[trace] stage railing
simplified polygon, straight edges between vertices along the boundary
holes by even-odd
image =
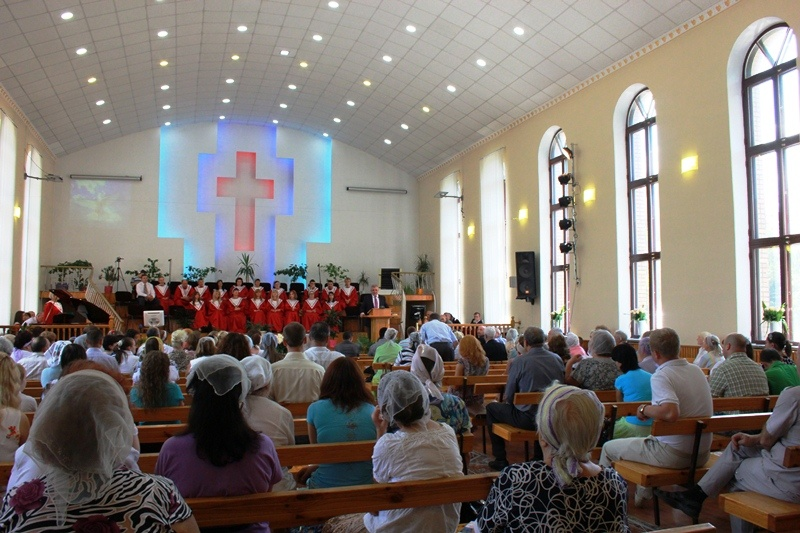
[[[68,340],[82,334],[85,327],[90,324],[55,324],[53,325],[37,325],[33,327],[40,327],[47,331],[53,331],[59,340]],[[16,334],[20,329],[20,325],[0,325],[0,331],[3,334]],[[112,328],[109,324],[91,324],[101,330],[105,336]]]

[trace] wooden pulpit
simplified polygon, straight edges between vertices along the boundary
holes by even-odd
[[[370,326],[371,340],[373,343],[378,340],[380,329],[386,327],[388,328],[390,324],[390,319],[392,315],[391,309],[387,308],[374,308],[368,311],[367,315],[370,321]]]

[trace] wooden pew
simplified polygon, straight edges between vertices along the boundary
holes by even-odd
[[[614,462],[614,468],[626,481],[648,488],[653,488],[668,485],[691,485],[704,475],[718,457],[714,455],[703,465],[698,465],[698,460],[700,441],[703,434],[716,432],[752,430],[760,429],[771,413],[753,413],[736,415],[723,415],[708,417],[679,419],[673,422],[654,420],[651,430],[653,436],[694,435],[693,452],[689,467],[684,469],[670,469],[629,460],[622,460]],[[656,525],[660,525],[660,515],[657,497],[654,495],[653,505],[654,509],[654,518]]]
[[[497,474],[490,473],[439,479],[346,487],[257,494],[237,497],[193,498],[186,500],[201,528],[253,523],[268,520],[271,529],[284,528],[322,523],[330,518],[344,514],[374,512],[382,510],[438,505],[463,501],[471,501],[485,498]]]
[[[708,523],[694,525],[674,527],[675,528],[660,529],[655,531],[662,533],[711,533],[717,531],[717,530],[712,524]]]
[[[131,412],[135,423],[144,422],[160,422],[163,424],[175,422],[187,423],[190,407],[189,405],[173,407],[166,407],[151,409],[131,408]]]
[[[719,495],[719,499],[721,510],[727,513],[745,520],[771,532],[796,531],[800,515],[800,504],[783,501],[753,492],[734,492]],[[783,465],[786,469],[800,467],[800,446],[786,448]]]

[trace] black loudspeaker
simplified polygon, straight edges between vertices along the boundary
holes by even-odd
[[[517,299],[523,299],[532,303],[537,295],[536,273],[535,266],[535,252],[531,251],[516,252],[516,274]]]

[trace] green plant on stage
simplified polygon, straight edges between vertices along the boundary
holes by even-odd
[[[356,341],[360,346],[361,350],[359,351],[364,354],[369,353],[369,348],[372,343],[367,335],[362,334],[357,337]]]
[[[239,259],[239,268],[236,274],[238,276],[242,276],[245,278],[245,282],[250,282],[250,280],[255,278],[255,268],[259,266],[255,262],[254,264],[253,258],[250,254],[242,253]]]
[[[362,270],[359,277],[357,281],[360,291],[365,292],[369,285],[370,280],[365,271]]]
[[[277,276],[281,275],[290,277],[292,283],[296,282],[299,278],[305,280],[307,277],[307,264],[290,264],[287,268],[275,271],[273,275]]]
[[[342,324],[341,318],[339,312],[334,310],[326,310],[325,313],[324,322],[333,330],[337,331],[341,328]]]
[[[111,286],[114,282],[118,281],[118,277],[116,272],[116,268],[112,265],[108,265],[101,270],[101,274],[99,275],[99,279],[105,281],[107,286]]]
[[[150,280],[156,280],[160,277],[165,275],[161,272],[161,268],[157,265],[158,259],[147,258],[146,262],[142,268],[138,270],[126,270],[124,273],[128,275],[136,276],[137,277],[143,272],[148,276]]]
[[[349,270],[341,267],[332,263],[329,263],[325,265],[319,265],[318,263],[318,268],[321,268],[327,275],[327,279],[337,282],[344,279],[349,271]]]
[[[202,268],[191,266],[186,266],[183,275],[184,278],[191,282],[195,282],[200,279],[206,279],[209,274],[214,273],[219,271],[214,267],[208,267]]]
[[[429,259],[427,254],[421,254],[417,256],[416,265],[416,272],[421,273],[432,273],[433,263],[431,259]],[[419,275],[417,278],[417,288],[420,289],[425,287],[425,276]]]

